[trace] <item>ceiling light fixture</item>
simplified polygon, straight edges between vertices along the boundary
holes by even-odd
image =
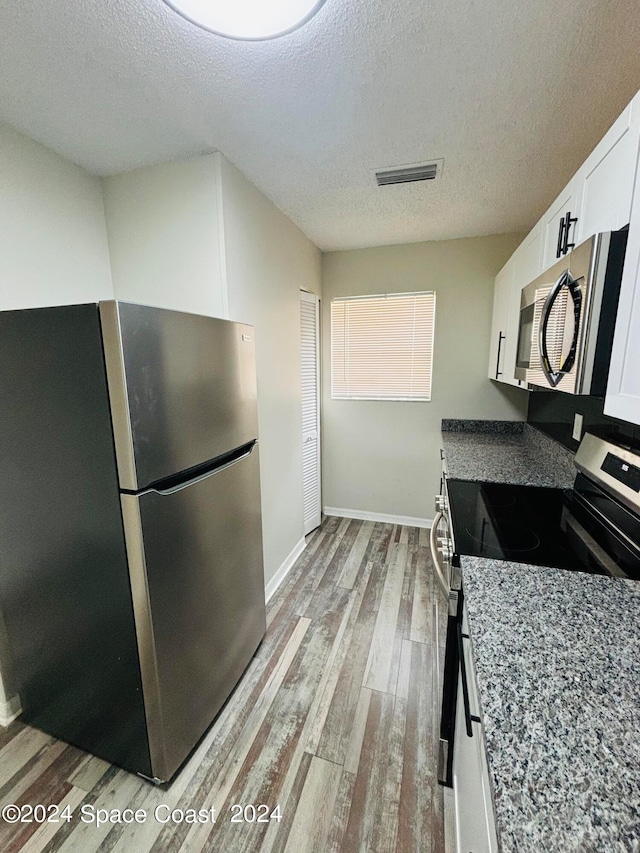
[[[275,38],[290,32],[303,25],[320,9],[326,0],[164,0],[174,11],[197,26],[218,35],[239,40],[263,40]]]

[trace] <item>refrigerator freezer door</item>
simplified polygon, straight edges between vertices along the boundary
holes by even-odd
[[[163,493],[152,490],[140,495],[121,495],[137,630],[153,775],[164,781],[172,776],[204,733],[242,675],[265,632],[265,612],[258,449],[255,445],[252,452],[231,464],[182,487]]]
[[[254,332],[252,327],[219,319],[115,301],[99,303],[120,486],[124,490],[138,491],[167,477],[190,469],[257,438],[256,386]]]

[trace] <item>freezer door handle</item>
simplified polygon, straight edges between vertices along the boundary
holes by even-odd
[[[165,481],[166,485],[156,484],[140,494],[145,494],[152,492],[163,495],[171,495],[202,481],[216,474],[249,457],[257,444],[257,440],[253,440],[249,445],[245,445],[231,452],[220,459],[213,462],[204,469],[199,469],[195,475],[185,480],[180,480],[177,482],[173,479]]]

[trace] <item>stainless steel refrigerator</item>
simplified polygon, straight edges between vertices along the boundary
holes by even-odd
[[[265,615],[253,327],[226,321],[116,301],[0,313],[0,604],[7,626],[14,676],[27,722],[118,765],[157,781],[168,780],[188,756],[232,691],[265,634]]]

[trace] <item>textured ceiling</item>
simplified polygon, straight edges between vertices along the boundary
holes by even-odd
[[[330,0],[304,28],[275,41],[248,43],[229,41],[195,28],[157,0],[0,0],[0,118],[101,176],[219,148],[323,250],[524,230],[530,227],[640,86],[640,2],[634,0]],[[442,157],[445,161],[442,178],[435,182],[376,188],[373,170]]]

